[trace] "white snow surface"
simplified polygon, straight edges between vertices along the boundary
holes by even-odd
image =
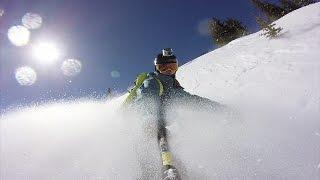
[[[260,36],[260,32],[237,39],[225,46],[202,56],[181,67],[176,76],[187,91],[225,104],[238,110],[242,117],[232,121],[227,121],[207,113],[187,111],[177,108],[168,114],[170,138],[169,142],[175,159],[176,165],[184,180],[207,179],[297,179],[316,180],[320,179],[320,32],[320,2],[293,12],[274,22],[284,30],[279,38],[270,40]],[[7,180],[38,180],[57,179],[61,180],[80,179],[86,180],[111,179],[159,179],[161,166],[154,128],[154,122],[138,115],[120,113],[119,108],[125,96],[109,101],[98,101],[86,100],[56,103],[18,109],[1,115],[0,179]]]

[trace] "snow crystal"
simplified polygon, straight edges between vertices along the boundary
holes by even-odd
[[[257,162],[260,163],[264,160],[261,159],[257,159]]]

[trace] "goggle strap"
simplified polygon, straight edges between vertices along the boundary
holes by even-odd
[[[165,62],[161,62],[156,64],[156,65],[159,64],[166,64],[173,63],[177,63],[177,61],[167,61]]]

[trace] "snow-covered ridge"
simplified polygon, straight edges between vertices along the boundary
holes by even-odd
[[[276,21],[277,25],[283,27],[283,33],[280,38],[272,40],[259,36],[260,32],[235,40],[225,46],[200,57],[182,67],[178,72],[178,78],[186,90],[238,108],[243,117],[242,121],[228,122],[207,114],[173,111],[169,117],[170,144],[179,169],[185,180],[203,179],[301,179],[316,180],[320,179],[320,54],[320,2],[297,10]],[[51,104],[38,107],[33,107],[6,114],[0,119],[0,179],[30,179],[34,180],[57,179],[143,179],[141,174],[147,174],[144,179],[159,179],[160,166],[159,154],[155,137],[146,136],[152,129],[144,118],[119,113],[118,108],[124,97],[111,101],[87,101]]]
[[[319,79],[319,66],[320,60],[319,56],[320,32],[320,3],[317,3],[294,11],[275,22],[277,27],[282,27],[283,29],[279,38],[271,40],[261,36],[261,31],[235,40],[224,46],[198,58],[182,67],[178,74],[178,78],[186,89],[192,92],[221,101],[231,101],[240,96],[249,96],[257,98],[265,98],[257,92],[250,92],[254,90],[265,92],[267,96],[278,95],[282,93],[286,94],[290,99],[290,101],[298,100],[303,93],[309,92],[311,97],[316,97]],[[287,92],[291,93],[293,91],[301,94],[287,94]],[[284,87],[286,84],[291,86]]]

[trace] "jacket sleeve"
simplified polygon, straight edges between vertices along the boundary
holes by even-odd
[[[243,121],[242,116],[238,110],[233,108],[219,103],[206,98],[201,97],[196,95],[193,95],[183,90],[183,97],[182,99],[183,105],[187,106],[185,107],[190,107],[193,109],[202,111],[203,110],[209,112],[213,112],[221,114],[223,114],[226,121],[227,120],[233,121],[235,120],[240,121],[238,122]]]
[[[183,90],[182,91],[182,98],[184,103],[186,103],[183,105],[190,106],[191,106],[195,108],[211,111],[222,111],[226,110],[227,107],[226,106],[219,103],[211,100],[207,98],[201,97],[200,96],[191,94]]]

